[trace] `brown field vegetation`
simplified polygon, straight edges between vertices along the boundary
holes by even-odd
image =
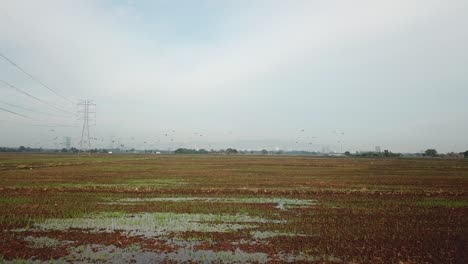
[[[266,262],[413,263],[466,263],[468,259],[468,161],[436,159],[383,159],[253,156],[101,155],[86,156],[66,155],[0,154],[0,256],[4,261],[33,260],[47,261],[51,259],[75,262],[114,262],[117,253],[120,259],[145,263],[150,260],[169,262],[204,262],[216,259],[222,262]]]

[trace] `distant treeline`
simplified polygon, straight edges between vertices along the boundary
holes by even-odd
[[[342,154],[340,153],[324,153],[309,151],[285,151],[281,150],[271,151],[265,149],[261,150],[239,150],[231,148],[225,149],[216,150],[196,149],[180,148],[174,151],[175,154],[219,154],[260,155],[280,155],[303,156],[337,156],[360,157],[380,157],[387,158],[410,157],[429,157],[452,158],[468,158],[468,151],[465,152],[455,153],[454,152],[443,154],[438,153],[435,149],[429,149],[422,153],[394,153],[388,150],[384,150],[383,152],[371,152],[373,151],[351,153],[348,151]]]
[[[18,148],[4,147],[0,147],[0,152],[42,152],[45,151],[41,148],[33,148],[21,146]]]
[[[361,152],[355,153],[353,154],[348,151],[347,150],[344,154],[347,156],[351,156],[368,157],[400,157],[403,155],[400,153],[394,153],[390,151],[386,150],[382,151],[384,152]]]
[[[237,154],[240,152],[239,151],[235,149],[229,148],[225,150],[224,149],[218,150],[210,150],[210,151],[203,149],[194,149],[180,148],[174,151],[175,154]]]
[[[59,149],[53,149],[37,148],[33,148],[21,146],[17,148],[5,147],[0,147],[0,152],[23,152],[36,153],[40,152],[47,153],[76,153],[80,152],[80,150],[76,148],[73,147],[69,149],[65,148]],[[108,153],[108,150],[104,149],[96,149],[98,148],[89,150],[89,152],[94,153]]]
[[[55,153],[77,153],[81,152],[100,153],[123,153],[146,154],[207,154],[230,155],[279,155],[302,156],[337,156],[360,157],[428,157],[451,158],[468,158],[468,151],[457,153],[452,152],[443,154],[434,149],[428,149],[422,153],[394,153],[388,150],[384,150],[383,152],[375,152],[371,151],[363,152],[358,152],[352,153],[348,151],[341,153],[325,153],[310,151],[287,151],[279,150],[271,151],[266,149],[258,150],[239,150],[231,148],[215,150],[179,148],[174,151],[170,150],[148,150],[126,149],[112,149],[96,148],[89,150],[80,150],[74,147],[67,149],[68,148],[56,149],[33,148],[22,146],[17,148],[7,147],[0,147],[0,152],[6,152]]]
[[[351,153],[347,150],[344,154],[347,156],[364,157],[428,157],[451,158],[468,158],[468,151],[458,153],[452,152],[447,153],[443,154],[444,153],[438,153],[437,150],[433,149],[428,149],[422,153],[392,153],[392,152],[388,150],[384,150],[383,152],[373,152],[371,151],[367,152],[363,152]]]

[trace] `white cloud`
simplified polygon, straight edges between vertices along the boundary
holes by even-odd
[[[119,6],[112,12],[97,6],[98,2],[90,1],[10,1],[3,9],[18,22],[24,25],[24,31],[11,28],[2,28],[10,34],[7,40],[13,46],[23,47],[36,62],[35,69],[40,68],[39,64],[51,62],[73,78],[74,86],[87,93],[101,95],[111,93],[124,96],[132,86],[132,93],[158,95],[167,93],[177,97],[182,95],[203,97],[233,84],[240,85],[259,76],[282,73],[294,64],[311,62],[327,48],[341,46],[403,27],[429,15],[438,8],[439,1],[326,1],[316,12],[317,2],[307,1],[291,2],[286,9],[284,3],[267,9],[246,17],[231,17],[239,26],[234,33],[214,45],[209,43],[192,49],[167,47],[157,44],[158,32],[154,32],[151,36],[132,32],[125,24],[138,16],[134,7]],[[79,92],[72,92],[78,96],[85,96]]]

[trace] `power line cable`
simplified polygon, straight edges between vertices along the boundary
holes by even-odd
[[[71,100],[55,90],[45,84],[33,75],[28,72],[11,59],[4,54],[0,52],[0,56],[4,59],[9,63],[15,67],[29,77],[29,78],[38,83],[45,88],[49,90],[58,96],[74,105],[77,103],[72,100]],[[0,9],[0,15],[2,15],[13,23],[16,24],[15,27],[19,27],[26,31],[28,30],[23,23],[19,23],[19,22],[9,15],[7,11],[1,8]]]
[[[75,128],[80,126],[73,125],[69,125],[53,124],[28,124],[17,122],[16,122],[9,120],[0,120],[0,122],[5,122],[17,125],[25,125],[37,127],[47,127],[51,128],[64,127],[71,127]]]
[[[12,111],[5,109],[0,107],[0,110],[11,113],[12,114],[20,116],[26,118],[31,119],[35,119],[33,118],[28,116]]]
[[[0,100],[0,103],[2,103],[9,106],[14,107],[25,110],[26,111],[39,114],[45,115],[53,117],[61,117],[68,118],[71,116],[57,115],[48,113],[31,109],[21,106],[13,104]]]
[[[60,111],[63,112],[73,115],[74,115],[72,112],[68,111],[53,105],[31,94],[9,83],[5,81],[0,79],[0,83],[1,82],[5,85],[24,95],[33,99],[41,103]]]
[[[12,60],[0,52],[0,56],[12,65],[29,77],[29,78],[38,83],[45,88],[52,92],[56,95],[69,102],[73,104],[75,104],[76,103],[72,101],[67,98],[45,84],[31,74],[26,71],[16,63]]]
[[[16,115],[32,120],[35,120],[40,122],[44,122],[44,121],[39,119],[28,116],[3,108],[0,107],[0,110]],[[46,126],[63,127],[79,127],[76,125],[70,125],[55,123],[48,123],[50,124],[41,125],[33,124],[31,125],[38,126]]]

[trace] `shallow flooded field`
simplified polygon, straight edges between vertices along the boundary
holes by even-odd
[[[468,261],[468,160],[416,159],[371,159],[253,156],[200,156],[116,155],[80,156],[68,155],[2,155],[0,161],[0,262],[13,263],[73,262],[78,263],[138,263],[181,262],[212,263],[321,262],[332,263],[366,262],[379,263],[397,262],[408,263],[462,263]]]

